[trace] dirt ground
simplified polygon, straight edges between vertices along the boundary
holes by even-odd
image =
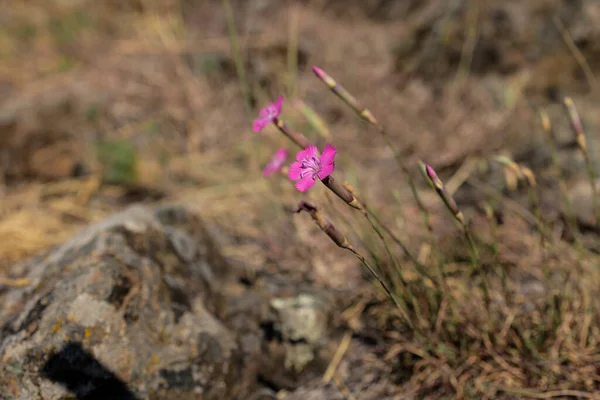
[[[540,290],[545,264],[573,270],[583,254],[583,267],[572,274],[589,285],[592,301],[598,297],[598,226],[594,226],[593,198],[582,157],[561,102],[564,96],[572,96],[585,124],[592,170],[600,174],[598,91],[596,76],[600,68],[600,4],[595,1],[538,0],[324,1],[230,0],[239,52],[232,46],[225,5],[222,0],[0,1],[0,277],[13,277],[11,265],[60,243],[84,227],[134,203],[182,202],[223,229],[225,255],[252,277],[267,271],[316,287],[352,293],[338,328],[340,340],[347,329],[353,338],[333,385],[313,382],[293,391],[280,390],[279,399],[399,398],[600,398],[600,335],[597,312],[588,315],[589,342],[582,339],[575,356],[555,360],[560,371],[548,378],[542,358],[526,368],[491,354],[489,364],[473,365],[466,356],[458,367],[440,356],[425,356],[398,327],[385,302],[377,302],[362,267],[351,254],[334,247],[307,217],[288,213],[302,198],[317,202],[359,248],[382,252],[367,224],[318,187],[302,195],[282,176],[262,177],[261,170],[278,146],[296,151],[273,126],[256,135],[250,127],[258,109],[284,94],[283,119],[320,145],[331,141],[337,148],[336,175],[352,184],[414,253],[427,260],[432,250],[422,246],[429,236],[408,186],[384,140],[316,79],[310,68],[318,64],[357,97],[388,129],[391,140],[398,147],[431,214],[435,247],[455,269],[468,262],[468,250],[443,205],[417,172],[419,159],[431,164],[450,187],[478,238],[498,246],[482,247],[481,257],[503,265],[524,302]],[[560,255],[545,259],[524,186],[513,187],[501,165],[484,161],[502,153],[532,170],[537,179],[541,210]],[[547,111],[556,135],[564,187],[572,202],[572,213],[564,211],[550,148],[538,116],[541,108]],[[325,120],[332,139],[320,137],[291,101],[299,97]],[[239,80],[235,54],[243,59],[244,82]],[[496,231],[488,222],[485,204],[492,205]],[[409,267],[407,280],[418,279]],[[556,328],[569,332],[569,323]]]

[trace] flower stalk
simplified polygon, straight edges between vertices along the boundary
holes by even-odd
[[[444,203],[456,221],[458,222],[469,245],[471,254],[472,268],[469,274],[470,277],[476,268],[481,274],[481,289],[487,306],[489,306],[490,301],[489,292],[484,274],[479,261],[479,254],[472,235],[463,214],[458,207],[453,197],[450,195],[445,186],[432,167],[420,161],[420,167],[424,170],[430,184]]]
[[[598,191],[595,182],[595,175],[592,164],[590,159],[583,127],[582,121],[578,111],[573,101],[570,97],[565,97],[564,102],[578,146],[580,149],[583,156],[592,192],[593,204],[593,211],[595,219],[595,223],[597,227],[600,227],[600,207],[598,199]]]
[[[392,253],[386,240],[381,230],[376,223],[364,204],[347,188],[336,180],[331,173],[333,169],[327,173],[319,176],[320,169],[316,166],[307,164],[308,149],[317,148],[300,132],[293,132],[289,127],[279,116],[281,112],[282,97],[280,97],[276,103],[269,104],[267,107],[261,110],[259,116],[254,123],[254,131],[258,132],[271,122],[286,136],[296,144],[303,149],[297,154],[297,162],[305,161],[303,167],[313,169],[313,172],[318,171],[316,175],[325,186],[351,207],[361,212],[384,245],[387,253],[399,272],[402,284],[406,284],[402,276],[401,269],[396,259]],[[294,180],[298,178],[302,178],[298,173],[297,167],[292,176],[292,164],[289,171],[290,173],[289,177]],[[305,186],[298,187],[297,183],[296,188],[301,191],[306,190]],[[310,151],[311,156],[316,156],[313,149]],[[418,307],[416,303],[414,307]]]
[[[355,113],[362,119],[375,127],[393,153],[395,160],[407,179],[412,195],[423,217],[426,226],[429,232],[433,231],[430,221],[428,212],[421,199],[416,188],[414,181],[406,164],[401,156],[399,151],[393,143],[382,124],[376,119],[372,112],[361,104],[356,97],[349,92],[324,71],[320,67],[313,66],[313,71],[318,78],[329,87],[329,89],[354,110]]]
[[[568,194],[568,190],[565,181],[560,165],[560,160],[556,141],[550,118],[545,110],[540,110],[539,114],[543,130],[550,148],[554,171],[558,180],[559,188],[565,207],[565,215],[569,228],[572,233],[574,240],[578,247],[581,247],[580,238],[580,234],[573,209],[572,203]]]
[[[411,328],[414,327],[408,313],[408,306],[401,297],[393,295],[387,284],[383,280],[376,270],[370,264],[350,243],[347,239],[318,209],[314,204],[303,200],[299,204],[294,213],[299,213],[304,212],[308,213],[317,225],[338,247],[348,250],[364,265],[372,276],[376,279],[387,295],[395,304],[399,309]]]

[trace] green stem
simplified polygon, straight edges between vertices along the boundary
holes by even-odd
[[[240,89],[245,102],[246,108],[249,115],[252,115],[252,110],[249,86],[246,77],[244,66],[243,57],[242,57],[238,41],[238,36],[233,15],[233,12],[229,0],[222,0],[224,10],[227,22],[228,32],[232,53],[232,58],[233,58],[240,86]]]
[[[400,310],[406,320],[406,321],[411,328],[415,327],[409,316],[408,311],[408,306],[402,297],[395,296],[390,290],[386,283],[382,279],[372,266],[368,262],[362,255],[352,248],[348,248],[363,265],[368,269],[371,274],[379,283],[386,293],[392,300]]]
[[[473,238],[466,224],[463,224],[463,232],[468,243],[469,243],[471,258],[471,269],[468,276],[472,276],[476,269],[481,275],[480,286],[483,294],[486,305],[489,310],[490,300],[489,291],[486,280],[484,272],[479,259],[479,253],[476,246]]]

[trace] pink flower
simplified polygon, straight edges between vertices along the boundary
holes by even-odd
[[[300,192],[304,192],[314,184],[317,178],[324,179],[332,173],[335,167],[334,159],[336,154],[336,148],[331,145],[326,145],[321,156],[320,156],[316,146],[312,145],[297,153],[296,161],[290,165],[288,177],[292,180],[298,181],[295,186]]]
[[[443,185],[437,174],[433,168],[429,165],[425,165],[425,170],[427,175],[435,187],[442,186],[444,186]]]
[[[287,150],[283,148],[279,148],[274,154],[270,162],[266,166],[263,171],[263,176],[267,176],[280,169],[284,162],[287,157]]]
[[[316,76],[321,79],[324,80],[327,75],[322,69],[316,66],[313,66],[312,69]]]
[[[254,120],[253,127],[254,132],[258,133],[267,125],[275,120],[281,113],[282,103],[285,97],[281,96],[275,103],[270,103],[264,108],[260,110],[258,118]]]

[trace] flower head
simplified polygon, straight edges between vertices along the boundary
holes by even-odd
[[[313,65],[312,70],[318,78],[324,80],[327,75],[322,69],[316,66],[314,66]]]
[[[324,179],[332,173],[335,167],[334,159],[336,154],[336,148],[331,145],[326,145],[321,156],[319,153],[316,146],[312,145],[297,153],[296,161],[290,165],[288,177],[292,180],[298,181],[295,186],[300,192],[304,192],[314,184],[317,178]]]
[[[259,117],[254,120],[253,127],[254,132],[258,133],[267,125],[275,120],[281,113],[282,103],[285,97],[281,96],[275,103],[268,104],[265,108],[261,109],[259,113]]]
[[[426,174],[429,178],[434,187],[439,188],[443,187],[443,185],[437,174],[433,168],[429,165],[425,165],[425,170]]]
[[[287,157],[287,150],[283,148],[279,148],[274,154],[272,158],[268,164],[267,164],[263,170],[263,176],[267,176],[280,169],[285,161]]]

